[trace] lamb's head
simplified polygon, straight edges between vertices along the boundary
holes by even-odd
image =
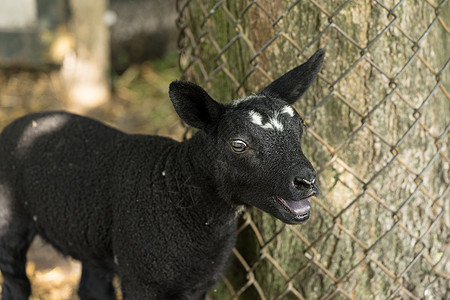
[[[204,143],[211,149],[215,149],[214,158],[210,163],[215,173],[216,181],[222,195],[234,203],[254,206],[289,224],[298,224],[310,219],[310,204],[308,198],[319,193],[315,170],[301,150],[302,119],[292,106],[310,86],[316,77],[323,61],[324,51],[320,49],[304,64],[295,68],[273,82],[256,95],[236,100],[226,106],[215,101],[200,87],[192,83],[181,81],[173,82],[170,87],[170,95],[176,111],[186,123],[203,131]]]

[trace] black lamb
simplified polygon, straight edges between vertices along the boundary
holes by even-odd
[[[305,92],[315,79],[323,61],[324,51],[319,49],[306,63],[293,69],[256,94],[225,105],[215,101],[200,87],[190,82],[176,81],[170,85],[170,96],[176,111],[183,121],[199,130],[192,138],[180,143],[165,137],[127,134],[91,119],[63,112],[46,112],[27,115],[8,125],[0,135],[0,268],[3,276],[2,299],[28,299],[31,288],[25,272],[26,252],[34,236],[38,234],[62,253],[82,261],[82,273],[78,293],[81,299],[115,299],[112,277],[118,274],[124,299],[202,299],[224,270],[235,242],[237,217],[243,206],[254,206],[289,224],[299,224],[310,218],[310,204],[307,198],[319,193],[315,170],[301,151],[302,119],[291,106]]]

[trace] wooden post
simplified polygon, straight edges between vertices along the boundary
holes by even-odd
[[[104,15],[108,4],[108,0],[100,0],[96,1],[84,0],[71,0],[70,4],[72,15],[71,30],[74,36],[75,44],[75,50],[67,55],[64,60],[61,72],[62,81],[64,85],[69,107],[72,111],[83,112],[89,109],[92,109],[106,103],[110,97],[109,62],[109,31],[104,21]]]

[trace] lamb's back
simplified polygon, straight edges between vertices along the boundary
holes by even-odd
[[[19,211],[33,221],[39,233],[62,252],[83,260],[87,258],[112,260],[111,246],[112,210],[115,199],[114,187],[121,176],[117,172],[122,164],[130,159],[129,155],[133,155],[133,141],[145,139],[144,136],[129,135],[92,119],[63,112],[47,112],[28,115],[17,120],[5,128],[0,137],[0,180],[8,184],[13,194],[15,210]],[[149,144],[159,143],[159,139],[166,140],[158,137],[148,137]],[[141,162],[151,164],[152,161]]]

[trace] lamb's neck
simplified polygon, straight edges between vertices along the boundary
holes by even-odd
[[[196,174],[200,175],[202,179],[215,181],[215,173],[213,167],[213,163],[217,158],[217,151],[207,140],[206,133],[200,131],[195,134],[191,139],[187,140],[182,143],[182,147],[185,148],[186,154],[185,158],[188,158],[192,165],[195,170]]]
[[[201,187],[204,192],[211,193],[215,193],[216,185],[214,171],[212,167],[212,162],[215,158],[216,151],[204,141],[204,137],[202,132],[199,132],[190,139],[178,144],[174,150],[170,159],[177,162],[175,172],[179,174],[180,178],[194,186]]]
[[[205,141],[205,137],[203,132],[199,132],[190,139],[179,144],[174,150],[173,155],[171,160],[177,162],[176,166],[177,170],[173,169],[173,173],[178,174],[177,179],[171,183],[171,190],[177,189],[179,193],[183,195],[183,203],[180,204],[188,210],[192,208],[194,214],[198,213],[204,217],[209,214],[209,218],[214,219],[221,218],[221,222],[234,222],[236,218],[236,207],[227,200],[222,198],[218,189],[212,162],[214,161],[217,150]]]

